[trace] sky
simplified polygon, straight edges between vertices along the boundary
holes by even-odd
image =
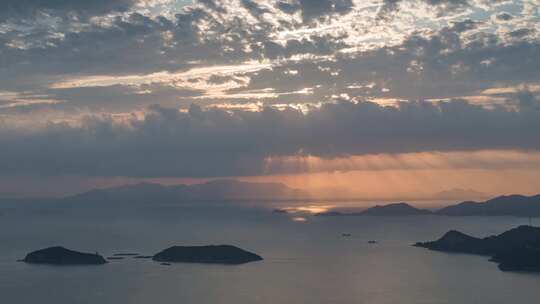
[[[493,195],[513,193],[540,194],[540,0],[260,0],[2,0],[0,4],[0,197],[60,196],[91,189],[141,181],[168,183],[195,183],[217,178],[234,178],[252,181],[278,181],[325,196],[342,196],[364,198],[433,198],[437,193],[448,190]]]

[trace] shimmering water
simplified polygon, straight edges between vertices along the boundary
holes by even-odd
[[[539,296],[540,275],[502,272],[484,257],[433,252],[409,246],[413,242],[437,238],[451,228],[479,236],[499,233],[528,221],[524,219],[505,217],[468,217],[456,218],[431,216],[411,217],[305,217],[307,221],[291,221],[291,215],[272,214],[269,210],[215,205],[211,206],[127,205],[122,206],[65,208],[44,205],[37,207],[0,207],[0,303],[145,303],[235,303],[311,303],[398,303],[402,304],[413,303],[531,303]],[[74,249],[100,253],[106,256],[121,252],[137,252],[143,254],[153,254],[171,245],[223,244],[233,244],[262,255],[265,261],[236,266],[185,264],[163,266],[149,260],[126,259],[99,266],[60,267],[29,265],[15,261],[30,251],[53,245],[62,245]],[[369,245],[367,240],[377,240],[379,244]],[[351,233],[353,237],[342,237],[341,233]]]

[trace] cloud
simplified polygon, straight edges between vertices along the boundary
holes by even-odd
[[[241,0],[241,3],[253,16],[258,17],[263,14],[266,13],[270,13],[271,11],[267,8],[263,7],[257,3],[251,0]]]
[[[272,83],[276,91],[294,91],[306,88],[315,88],[311,101],[328,101],[337,98],[360,99],[364,98],[411,99],[415,100],[459,98],[479,95],[486,89],[499,87],[504,83],[515,85],[525,83],[534,84],[540,82],[539,66],[540,46],[536,40],[517,40],[510,43],[498,35],[484,33],[478,30],[483,25],[470,19],[452,24],[431,35],[414,34],[406,38],[399,44],[358,53],[339,53],[330,59],[323,58],[316,60],[309,58],[281,64],[249,76],[251,80],[246,89],[253,90],[261,89]],[[329,47],[329,54],[335,53],[336,48]]]
[[[351,0],[291,0],[289,1],[277,1],[276,6],[283,12],[289,14],[293,14],[300,11],[304,22],[308,22],[334,14],[343,15],[351,12],[354,7],[354,2]]]
[[[383,5],[380,7],[378,15],[380,19],[389,19],[392,15],[400,10],[400,4],[404,2],[422,2],[433,7],[437,8],[437,16],[442,17],[454,12],[462,10],[470,5],[468,0],[422,0],[418,1],[404,0],[383,0]]]
[[[197,0],[196,3],[202,4],[202,5],[211,10],[221,13],[226,13],[227,11],[223,4],[223,1],[209,0]]]
[[[87,31],[73,32],[68,32],[60,38],[51,38],[41,45],[16,48],[4,45],[0,50],[3,56],[3,60],[0,69],[7,73],[0,73],[0,78],[5,86],[34,88],[40,84],[45,86],[50,82],[56,81],[60,75],[73,74],[97,74],[101,73],[114,74],[137,73],[135,72],[169,69],[178,69],[186,65],[182,62],[174,63],[167,54],[160,53],[160,48],[165,42],[164,31],[173,31],[173,24],[165,18],[150,18],[137,13],[129,14],[128,19],[118,18],[113,19],[111,24],[105,26],[93,25]]]
[[[352,9],[354,5],[352,0],[299,0],[299,6],[301,10],[304,21],[309,21],[313,19],[325,16],[331,14],[344,14],[349,13]]]
[[[330,158],[382,153],[401,153],[435,151],[472,151],[489,149],[540,150],[537,131],[540,127],[540,110],[515,111],[498,108],[490,110],[461,101],[452,101],[435,104],[424,102],[401,103],[398,108],[381,106],[371,102],[325,104],[306,113],[292,108],[281,110],[266,108],[261,111],[230,111],[215,109],[205,110],[193,105],[185,112],[159,106],[150,107],[143,119],[135,114],[122,117],[89,115],[77,124],[51,122],[39,128],[22,129],[0,124],[0,171],[4,175],[63,175],[157,177],[163,176],[182,177],[201,177],[259,175],[270,172],[265,166],[267,158],[274,157],[311,155],[315,157]]]
[[[522,90],[518,92],[517,97],[518,104],[521,110],[540,110],[540,99],[527,90]]]
[[[106,14],[112,12],[124,12],[128,10],[140,0],[45,0],[4,0],[0,2],[0,21],[5,20],[16,20],[20,18],[32,18],[40,13],[45,14],[50,13],[64,16],[70,14],[74,14],[80,17],[87,17]]]
[[[509,32],[508,35],[513,38],[522,38],[534,33],[534,29],[524,28],[520,28],[522,29],[519,29]]]
[[[502,12],[502,13],[496,15],[495,18],[499,21],[503,21],[503,22],[512,20],[514,17],[510,14],[506,12]]]
[[[46,11],[49,16],[24,21],[24,26],[17,22],[0,22],[0,90],[12,92],[16,98],[1,103],[10,107],[0,108],[1,118],[12,123],[35,110],[40,113],[48,109],[68,116],[86,112],[111,113],[138,111],[152,103],[185,108],[192,102],[224,108],[255,108],[263,104],[282,108],[291,105],[298,108],[339,100],[362,101],[368,99],[385,105],[405,100],[445,100],[460,98],[490,106],[501,104],[511,107],[520,107],[513,96],[483,94],[487,91],[524,85],[531,87],[540,83],[539,38],[536,27],[538,16],[533,6],[509,2],[502,6],[486,6],[483,1],[443,0],[398,1],[295,0],[285,1],[236,0],[232,1],[203,0],[181,9],[156,10],[145,8],[151,2],[121,1],[91,1],[83,3],[78,1],[28,1],[26,14],[39,5],[34,11]],[[377,16],[387,5],[391,8],[392,19],[381,21]],[[69,11],[68,15],[85,14],[94,18],[59,18],[54,16]],[[508,11],[514,18],[503,23],[493,19]],[[449,13],[434,20],[441,9]],[[530,90],[535,99],[539,91]],[[193,71],[205,71],[202,76]]]

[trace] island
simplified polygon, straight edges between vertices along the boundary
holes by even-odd
[[[318,216],[324,216],[329,217],[336,216],[351,216],[360,215],[359,213],[355,213],[351,212],[348,213],[344,212],[336,211],[330,210],[332,211],[328,211],[316,213],[313,215]]]
[[[260,200],[293,200],[309,198],[309,195],[303,191],[291,188],[282,183],[269,183],[245,182],[232,179],[214,180],[199,184],[162,185],[158,183],[143,183],[124,185],[123,186],[92,190],[82,193],[65,197],[58,200],[59,202],[71,204],[79,204],[83,203],[96,204],[128,201],[142,203],[174,203],[174,204],[197,201],[208,201],[213,200],[217,201]]]
[[[540,271],[540,228],[536,227],[523,225],[498,235],[481,238],[473,237],[458,231],[452,230],[443,235],[439,240],[427,242],[418,242],[412,246],[425,248],[437,251],[473,254],[489,256],[492,258],[489,260],[497,263],[500,270],[507,271]]]
[[[540,216],[540,195],[529,196],[517,195],[508,195],[506,196],[500,196],[483,202],[467,201],[454,205],[448,206],[436,211],[436,215],[457,216],[510,216],[533,217]]]
[[[378,205],[359,212],[343,212],[335,210],[328,210],[330,211],[314,214],[317,216],[400,216],[423,215],[428,215],[433,213],[429,210],[416,208],[406,203],[403,202],[399,203],[395,203],[384,205]]]
[[[26,256],[22,261],[27,263],[34,264],[64,265],[101,265],[107,263],[106,259],[102,256],[98,254],[85,253],[67,249],[60,246],[56,246],[34,251],[26,255]]]
[[[396,203],[384,205],[378,205],[361,212],[361,215],[380,216],[398,216],[419,215],[424,215],[433,213],[429,210],[425,209],[420,209],[403,202],[399,203]]]
[[[466,201],[456,204],[447,206],[435,211],[417,208],[408,204],[403,202],[384,205],[379,205],[360,211],[345,211],[337,209],[333,209],[323,212],[314,215],[319,216],[335,217],[342,216],[398,216],[421,215],[458,216],[508,216],[531,217],[540,217],[540,194],[531,196],[517,195],[513,195],[499,196],[482,202]]]
[[[173,246],[162,251],[153,256],[152,260],[159,262],[192,263],[225,264],[234,265],[263,260],[263,258],[256,254],[231,245],[210,245],[208,246]]]

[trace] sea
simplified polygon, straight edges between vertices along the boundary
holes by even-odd
[[[434,216],[376,217],[322,217],[300,212],[273,213],[274,204],[268,202],[241,204],[233,202],[199,202],[176,204],[142,203],[103,203],[89,205],[73,205],[42,203],[17,203],[0,205],[0,303],[11,304],[39,303],[72,304],[82,303],[97,304],[129,303],[140,304],[178,303],[263,304],[319,304],[342,303],[391,304],[452,303],[527,304],[536,302],[540,293],[540,274],[501,271],[487,257],[436,252],[411,246],[415,242],[437,239],[452,228],[475,236],[499,234],[511,228],[529,223],[529,219],[513,217],[456,217]],[[17,261],[31,251],[51,246],[60,245],[76,250],[101,254],[106,257],[119,253],[134,253],[152,255],[172,245],[205,245],[209,244],[230,244],[262,255],[263,261],[239,265],[175,264],[168,266],[146,259],[128,257],[99,266],[54,266],[32,265]]]

